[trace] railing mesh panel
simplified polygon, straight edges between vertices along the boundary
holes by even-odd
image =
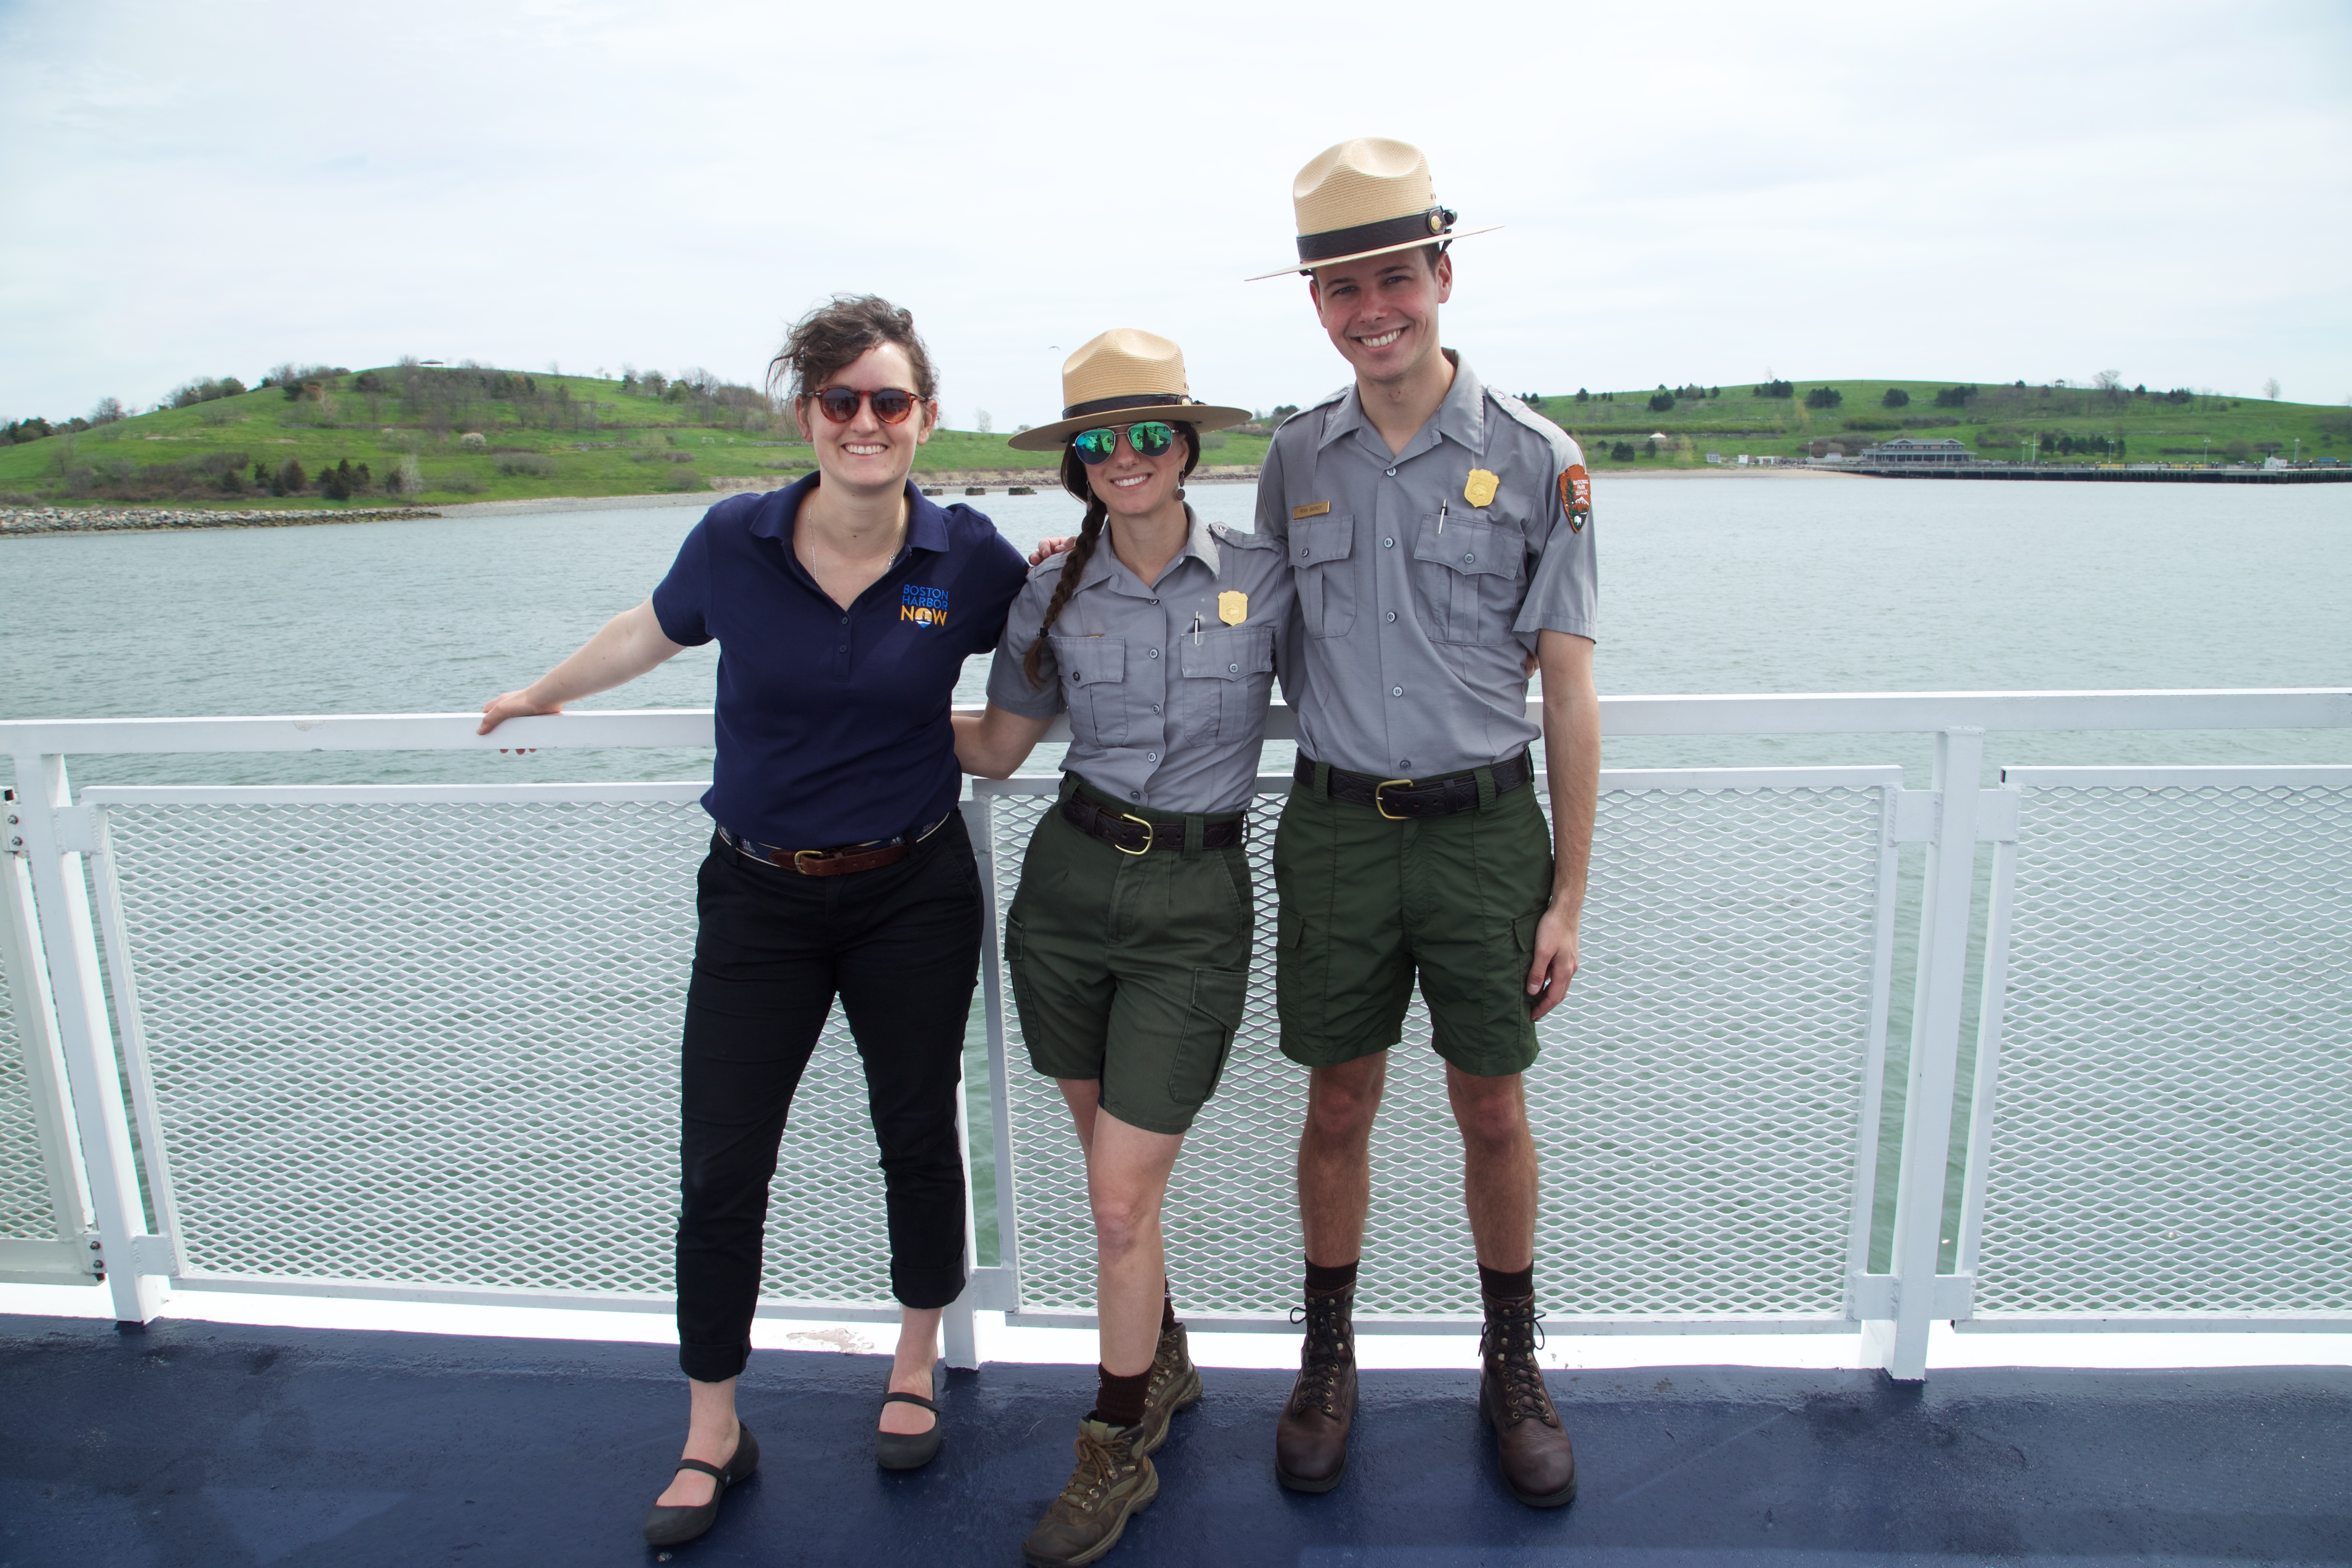
[[[1975,1300],[1977,1313],[2253,1314],[2352,1310],[2352,1266],[2344,1217],[2352,1192],[2352,789],[2206,787],[2025,787],[2020,828],[2005,1017]]]
[[[678,1034],[695,931],[694,873],[709,839],[709,821],[695,804],[650,799],[622,804],[114,805],[108,813],[179,1233],[194,1273],[589,1293],[670,1293],[677,1185]],[[772,1197],[763,1294],[772,1300],[885,1306],[889,1299],[880,1182],[858,1060],[836,1010],[799,1089]]]
[[[1553,1317],[1842,1319],[1870,1010],[1883,806],[1876,788],[1603,791],[1584,931],[1582,968],[1570,999],[1541,1025],[1544,1054],[1527,1079],[1544,1176],[1537,1253],[1540,1298]],[[1219,1090],[1199,1118],[1175,1170],[1163,1222],[1180,1310],[1202,1314],[1281,1315],[1296,1301],[1300,1255],[1293,1173],[1307,1076],[1276,1047],[1271,848],[1281,795],[1257,799],[1250,844],[1261,919],[1244,1023]],[[1416,997],[1392,1062],[1373,1150],[1373,1203],[1358,1304],[1364,1316],[1476,1318],[1476,1273],[1463,1206],[1460,1148],[1423,1008]],[[1004,997],[1024,1310],[1089,1313],[1094,1304],[1094,1251],[1082,1160],[1057,1089],[1028,1067],[1008,983]],[[1009,910],[1026,843],[1052,795],[992,796],[997,909]]]
[[[15,1012],[16,997],[7,962],[0,962],[0,1239],[56,1241],[58,1230]],[[16,866],[0,858],[0,875],[16,876]],[[13,889],[0,887],[0,897],[9,897]],[[28,934],[27,948],[38,941]]]

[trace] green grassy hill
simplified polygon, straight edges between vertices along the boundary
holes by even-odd
[[[750,388],[668,384],[659,395],[627,382],[467,368],[393,367],[313,376],[290,395],[276,385],[0,447],[0,504],[163,502],[240,509],[444,504],[477,500],[712,490],[715,481],[763,476],[763,489],[789,482],[813,468],[812,448]],[[920,451],[918,472],[1031,468],[1048,482],[1056,456],[1012,451],[1004,436],[940,429]],[[1265,451],[1265,437],[1223,432],[1207,437],[1204,463],[1257,464]]]
[[[459,367],[409,366],[309,374],[292,389],[267,387],[0,447],[0,504],[164,502],[231,508],[360,506],[711,490],[729,479],[783,484],[812,468],[811,448],[750,388],[669,384],[655,391],[633,382]],[[1896,433],[1957,437],[1984,457],[2017,460],[2036,447],[2044,462],[2258,460],[2270,454],[2352,459],[2352,409],[2124,388],[1986,386],[1873,379],[1541,395],[1535,405],[1579,437],[1596,470],[1702,467],[1708,452],[1803,458],[1817,442],[1838,442],[1847,452]],[[1049,483],[1052,455],[1013,452],[1003,436],[941,429],[921,451],[918,472],[1028,468]],[[1206,463],[1254,465],[1264,458],[1265,436],[1237,432],[1210,436]]]
[[[1850,456],[1864,445],[1896,436],[1957,438],[1986,458],[2074,463],[2179,461],[2255,461],[2271,455],[2352,459],[2352,408],[2144,389],[1996,385],[1870,379],[1596,392],[1539,397],[1535,406],[1577,436],[1595,468],[1704,466],[1706,452],[1801,458],[1812,454],[1816,443],[1837,443]]]

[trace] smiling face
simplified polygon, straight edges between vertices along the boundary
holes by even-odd
[[[1450,297],[1452,268],[1450,255],[1440,255],[1433,268],[1422,247],[1316,268],[1309,290],[1328,339],[1355,369],[1360,383],[1377,384],[1406,381],[1439,353],[1438,309]]]
[[[861,397],[856,414],[846,422],[835,424],[820,413],[814,395],[835,386],[866,394],[893,388],[912,392],[919,385],[910,358],[899,344],[885,342],[869,350],[795,404],[795,416],[803,434],[812,440],[824,483],[866,493],[894,490],[904,485],[919,446],[928,440],[938,417],[937,403],[919,401],[913,413],[901,424],[886,424],[876,416],[870,398]]]
[[[1160,509],[1179,504],[1175,493],[1181,483],[1189,449],[1180,428],[1177,439],[1157,457],[1139,457],[1135,451],[1123,426],[1118,426],[1120,433],[1117,447],[1109,459],[1087,470],[1089,486],[1114,517],[1146,519]]]

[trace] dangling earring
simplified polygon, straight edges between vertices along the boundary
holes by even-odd
[[[1180,483],[1174,491],[1175,497],[1180,502],[1184,500],[1187,492],[1185,487]]]

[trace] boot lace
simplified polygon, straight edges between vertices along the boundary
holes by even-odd
[[[1300,1374],[1294,1397],[1298,1403],[1322,1410],[1327,1415],[1336,1415],[1337,1384],[1341,1371],[1351,1358],[1351,1337],[1347,1331],[1349,1325],[1348,1300],[1336,1294],[1328,1298],[1310,1297],[1304,1307],[1292,1309],[1290,1320],[1293,1324],[1305,1323],[1307,1330]]]
[[[1077,1462],[1073,1474],[1061,1493],[1059,1500],[1082,1512],[1099,1501],[1116,1481],[1121,1459],[1111,1446],[1083,1436],[1076,1443]]]
[[[1536,1352],[1545,1342],[1540,1313],[1531,1301],[1491,1304],[1481,1335],[1480,1350],[1490,1374],[1499,1380],[1506,1418],[1514,1423],[1532,1418],[1552,1424],[1548,1396]]]

